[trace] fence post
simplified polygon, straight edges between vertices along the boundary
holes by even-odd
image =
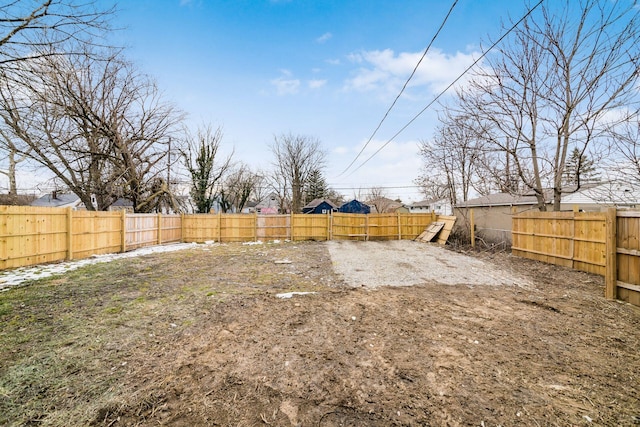
[[[333,213],[331,213],[329,214],[328,227],[329,227],[328,232],[328,240],[333,240]]]
[[[73,260],[73,208],[68,206],[67,211],[67,260]]]
[[[615,299],[617,296],[617,212],[616,208],[608,208],[606,215],[606,256],[605,279],[605,297],[608,299]]]
[[[289,229],[290,236],[290,240],[293,241],[294,241],[294,216],[293,212],[290,212],[290,231]]]
[[[369,239],[369,223],[368,219],[370,214],[365,214],[365,241],[368,241]]]
[[[254,212],[254,241],[258,241],[258,216],[257,212]]]
[[[162,244],[162,215],[163,214],[159,213],[157,215],[157,244],[160,245]]]
[[[184,235],[185,235],[184,231],[184,227],[185,221],[184,222],[185,215],[184,213],[180,213],[180,243],[184,243]]]
[[[217,216],[218,220],[218,242],[221,243],[222,243],[222,219],[221,210],[218,210]]]
[[[398,240],[401,240],[402,238],[402,232],[401,219],[401,215],[399,211],[397,211],[397,222],[398,236]]]
[[[126,252],[126,210],[124,207],[121,212],[121,251],[122,253]]]
[[[470,208],[470,216],[469,214],[470,222],[470,234],[471,244],[472,248],[475,248],[475,227],[474,214],[474,210]]]

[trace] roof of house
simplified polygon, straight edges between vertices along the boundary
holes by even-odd
[[[500,206],[527,205],[534,205],[538,203],[536,196],[532,194],[516,195],[508,193],[496,193],[469,200],[462,202],[456,204],[456,207],[476,207],[485,206],[483,207]],[[548,194],[545,194],[545,201],[550,204],[550,198]]]
[[[80,199],[76,194],[70,193],[57,193],[54,198],[52,193],[48,193],[32,202],[30,206],[53,207],[60,207],[72,205],[80,203]]]
[[[413,204],[409,205],[409,207],[427,207],[435,203],[441,202],[442,203],[449,203],[448,199],[444,198],[433,198],[431,199],[427,199],[413,203]]]
[[[520,195],[507,193],[498,193],[487,195],[456,204],[457,208],[474,207],[511,206],[518,205],[536,205],[538,202],[534,193],[531,191]],[[610,185],[610,183],[596,182],[582,184],[578,190],[573,186],[568,185],[563,187],[563,202],[576,197],[571,195],[590,194],[595,194],[598,188],[601,188],[606,185]],[[553,189],[543,189],[545,203],[552,203],[553,199]],[[607,194],[614,194],[612,192]]]
[[[133,207],[133,203],[131,200],[123,198],[119,198],[110,206],[115,207]]]
[[[379,197],[370,200],[365,203],[369,204],[369,205],[377,203],[384,203],[391,204],[402,205],[402,203],[392,199],[385,197]]]
[[[571,204],[589,204],[618,205],[635,205],[640,204],[640,191],[635,184],[617,181],[607,181],[583,186],[577,191],[563,195],[562,203]]]
[[[336,204],[331,201],[327,199],[317,198],[308,203],[307,205],[302,208],[305,209],[313,209],[317,207],[323,203],[323,202],[326,203],[330,206],[335,209],[339,208]]]
[[[351,212],[356,211],[359,213],[370,213],[370,207],[366,204],[359,201],[355,199],[352,200],[344,203],[337,209],[341,212]]]

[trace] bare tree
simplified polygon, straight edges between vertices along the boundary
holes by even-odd
[[[326,154],[321,147],[320,141],[314,138],[300,135],[286,134],[275,137],[271,150],[274,155],[274,169],[272,177],[272,186],[281,196],[282,201],[290,200],[291,206],[291,212],[297,213],[301,212],[303,199],[303,190],[313,170],[323,169]]]
[[[0,5],[0,82],[5,90],[17,90],[14,81],[29,79],[36,76],[24,76],[35,69],[30,62],[47,57],[59,56],[84,55],[88,52],[86,47],[98,43],[109,27],[109,21],[115,7],[105,8],[93,1],[76,2],[64,0],[16,0]],[[17,164],[28,159],[28,155],[18,153],[15,136],[6,126],[0,133],[0,148],[6,159],[6,168],[0,172],[8,178],[10,195],[17,192],[16,171]]]
[[[595,0],[565,1],[561,4],[543,4],[541,18],[531,17],[513,32],[512,43],[503,46],[473,78],[470,89],[459,92],[459,108],[467,115],[476,119],[487,140],[507,155],[513,172],[537,197],[539,210],[546,210],[545,187],[553,188],[553,210],[559,210],[563,191],[563,182],[568,154],[576,148],[583,154],[591,147],[591,151],[600,151],[606,142],[607,122],[604,118],[621,109],[628,112],[618,119],[623,122],[637,116],[639,100],[637,88],[640,77],[638,70],[640,59],[640,10],[630,2],[608,2]]]
[[[425,198],[431,200],[439,200],[443,199],[450,200],[449,188],[447,184],[441,180],[441,177],[434,174],[430,171],[424,171],[413,181],[420,189],[420,191]]]
[[[69,0],[12,0],[0,5],[0,68],[4,70],[9,68],[20,69],[19,63],[46,56],[63,55],[69,55],[71,50],[88,43],[92,43],[101,38],[105,31],[109,29],[109,19],[115,8],[102,8],[97,1],[87,0],[80,2]]]
[[[237,212],[241,212],[252,195],[256,194],[256,189],[261,184],[263,179],[261,175],[252,171],[245,163],[240,163],[234,167],[232,171],[226,177],[220,191],[220,201],[223,212],[233,211]]]
[[[133,201],[135,212],[147,212],[155,210],[162,204],[172,204],[168,185],[162,176],[168,150],[167,145],[182,116],[174,107],[162,100],[154,81],[139,73],[116,53],[97,61],[92,55],[52,56],[29,62],[30,70],[18,83],[19,91],[0,89],[0,119],[15,139],[17,152],[46,167],[73,192],[78,195],[89,210],[105,210],[120,196]]]
[[[435,134],[431,140],[421,141],[419,145],[419,152],[423,162],[423,169],[420,179],[422,183],[428,183],[435,186],[435,194],[448,197],[453,206],[459,201],[467,201],[475,180],[479,177],[478,170],[483,152],[482,142],[468,117],[448,115],[441,119],[442,124],[438,127]]]
[[[186,131],[185,143],[182,154],[185,165],[191,177],[191,196],[197,213],[209,213],[220,193],[223,178],[231,166],[231,155],[220,160],[219,152],[223,134],[221,127],[214,130],[209,124],[199,128],[195,135]]]
[[[377,213],[385,213],[389,207],[391,203],[386,190],[382,187],[373,187],[370,188],[366,197],[367,202],[366,202],[369,206],[373,208],[372,210]]]
[[[0,169],[0,174],[4,175],[7,177],[9,185],[8,190],[8,195],[16,196],[18,194],[16,174],[18,164],[27,160],[28,152],[22,154],[18,153],[18,149],[13,136],[11,130],[0,124],[0,151],[5,151],[6,168]]]
[[[614,154],[610,157],[607,169],[611,172],[611,179],[625,182],[635,187],[640,186],[640,118],[633,121],[629,121],[611,128],[611,144]]]

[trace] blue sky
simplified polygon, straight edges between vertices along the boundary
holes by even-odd
[[[112,45],[125,47],[125,54],[143,72],[155,77],[165,97],[188,115],[187,123],[192,129],[204,123],[222,127],[224,132],[223,150],[254,168],[269,172],[272,156],[269,147],[275,136],[289,133],[309,136],[320,140],[327,153],[325,174],[329,184],[349,197],[360,191],[362,196],[372,187],[387,187],[387,196],[411,202],[422,198],[414,184],[422,164],[417,152],[419,141],[431,138],[437,125],[437,105],[429,109],[390,143],[390,139],[480,55],[481,47],[502,36],[502,24],[517,21],[535,0],[458,0],[448,21],[405,92],[378,133],[352,168],[342,173],[360,151],[402,87],[454,1],[408,0],[120,0],[108,41]],[[49,173],[41,167],[19,165],[18,178],[19,190],[27,193],[53,189]],[[0,191],[6,191],[9,182],[0,174]],[[95,0],[109,9],[115,0]],[[565,3],[546,0],[548,9]],[[361,164],[382,146],[382,151],[365,164]],[[580,2],[568,0],[575,14]]]
[[[350,196],[360,189],[376,186],[388,187],[387,195],[408,202],[421,199],[412,183],[419,173],[418,140],[430,138],[436,124],[436,109],[430,109],[370,161],[355,172],[340,174],[362,148],[408,77],[451,6],[451,2],[420,0],[383,1],[379,0],[132,0],[120,3],[114,22],[113,43],[127,47],[127,55],[142,71],[155,77],[166,98],[187,113],[190,127],[209,122],[224,129],[223,149],[228,152],[235,150],[234,157],[256,168],[269,170],[271,159],[269,147],[275,135],[286,133],[306,135],[319,139],[327,152],[326,178],[329,184]],[[526,9],[525,1],[503,0],[460,0],[408,88],[368,148],[354,166],[358,166],[425,106],[479,55],[480,43],[501,35],[500,23],[511,16],[518,20]]]

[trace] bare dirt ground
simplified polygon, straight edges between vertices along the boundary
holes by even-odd
[[[602,277],[520,259],[506,254],[475,254],[475,258],[413,242],[322,243],[308,242],[271,245],[223,245],[98,265],[0,294],[0,351],[0,425],[191,426],[577,426],[582,425],[631,426],[640,424],[640,309],[626,304],[604,300]],[[315,292],[281,300],[276,294],[291,292]]]

